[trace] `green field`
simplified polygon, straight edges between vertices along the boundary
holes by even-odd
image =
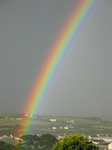
[[[33,127],[30,133],[31,134],[40,134],[49,133],[54,135],[61,134],[67,134],[82,133],[86,135],[94,135],[100,133],[111,133],[112,135],[112,122],[102,120],[102,119],[96,117],[92,118],[73,117],[57,116],[38,116],[38,118],[36,119],[32,119],[32,127]],[[25,128],[27,119],[29,119],[29,118],[25,118],[24,115],[20,114],[0,114],[0,134],[4,134],[8,135],[17,133],[19,134]],[[56,122],[51,122],[50,119],[52,119],[55,118],[56,120]],[[17,120],[18,117],[23,117],[23,120]],[[68,129],[64,129],[64,127],[68,127]],[[53,127],[57,128],[54,131]]]

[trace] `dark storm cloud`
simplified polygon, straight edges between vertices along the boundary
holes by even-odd
[[[69,14],[73,8],[73,6],[77,4],[77,1],[71,0],[52,1],[50,0],[46,1],[36,0],[31,1],[29,0],[11,0],[7,1],[0,1],[0,112],[17,112],[21,113],[23,107],[27,100],[27,97],[36,78],[47,55],[49,55],[49,51],[57,36],[66,21]],[[111,111],[112,87],[112,41],[111,43],[112,35],[112,17],[111,0],[99,0],[99,4],[93,12],[91,16],[87,21],[84,27],[81,31],[73,47],[67,57],[56,77],[53,84],[50,92],[46,98],[44,104],[42,104],[42,109],[41,114],[60,115],[87,116],[96,116],[108,118],[111,118],[112,110]]]

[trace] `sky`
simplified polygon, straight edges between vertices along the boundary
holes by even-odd
[[[57,36],[63,28],[75,5],[77,5],[77,0],[14,0],[1,0],[0,3],[0,113],[22,113],[23,110],[28,101],[27,97],[31,91],[34,83],[40,71],[47,56],[49,55],[50,49],[55,41]],[[112,71],[112,0],[99,0],[97,5],[81,30],[74,44],[63,63],[56,76],[53,82],[53,84],[46,98],[41,106],[41,110],[39,115],[59,115],[64,116],[97,117],[108,119],[112,119]]]

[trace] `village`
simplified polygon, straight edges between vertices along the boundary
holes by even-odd
[[[44,132],[45,133],[49,133],[53,135],[58,139],[56,140],[60,140],[69,135],[73,133],[74,133],[75,129],[82,124],[82,126],[86,124],[87,127],[91,122],[93,123],[93,121],[98,124],[98,123],[103,122],[100,118],[91,118],[87,119],[86,117],[84,122],[84,118],[70,117],[60,117],[40,116],[24,114],[20,115],[10,116],[6,116],[2,117],[1,115],[2,120],[12,123],[16,121],[16,125],[19,124],[21,124],[24,120],[28,119],[32,119],[32,123],[33,121],[35,125],[36,132],[32,132],[33,134],[36,133],[36,135],[40,137],[43,133],[43,132],[38,132],[41,131],[41,128],[37,127],[42,124],[45,131]],[[87,135],[82,132],[84,135],[96,145],[99,146],[100,150],[111,150],[112,148],[112,132],[107,132],[109,133],[103,132],[97,133],[90,135],[92,134],[87,134]],[[12,142],[16,142],[18,143],[23,141],[23,138],[22,140],[21,135],[17,135],[13,133],[9,135],[5,134],[0,134],[0,140],[5,141]],[[79,132],[82,129],[78,128]],[[111,123],[112,122],[107,123],[110,125]],[[44,124],[47,124],[47,126],[44,126]],[[82,121],[83,119],[83,123]],[[80,124],[79,122],[80,120]],[[88,129],[89,131],[89,128]]]
[[[93,144],[97,145],[98,146],[100,150],[112,150],[112,135],[111,137],[108,135],[98,135],[95,137],[91,137],[89,134],[88,139],[91,140],[92,140]],[[13,142],[20,143],[18,142],[23,142],[23,139],[19,138],[21,137],[17,137],[12,135],[6,136],[8,135],[1,135],[0,137],[0,141],[11,142],[9,143]],[[66,136],[68,135],[65,134],[61,135],[59,134],[56,136],[57,140],[60,140]],[[39,137],[42,135],[37,134],[38,137],[39,135]]]

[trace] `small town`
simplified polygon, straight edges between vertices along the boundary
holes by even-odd
[[[35,133],[37,137],[41,137],[42,135],[47,133],[52,135],[59,141],[68,136],[71,134],[73,134],[82,133],[88,140],[92,141],[93,144],[99,147],[99,150],[111,150],[112,148],[112,134],[111,130],[107,134],[105,129],[104,132],[96,133],[97,132],[89,134],[89,128],[92,129],[89,126],[92,121],[92,127],[93,125],[93,121],[95,124],[99,124],[99,126],[101,126],[100,123],[101,123],[103,127],[103,124],[108,124],[103,128],[108,128],[112,127],[112,122],[104,121],[101,119],[97,117],[95,118],[83,118],[73,117],[69,117],[47,116],[41,116],[30,114],[32,115],[24,114],[12,114],[14,115],[1,114],[0,117],[0,121],[1,119],[4,123],[4,128],[6,126],[5,122],[11,124],[13,124],[12,128],[13,128],[17,125],[18,129],[16,128],[16,130],[19,130],[19,127],[22,123],[28,119],[31,119],[33,123],[33,129],[30,134],[35,135]],[[7,134],[0,133],[0,141],[3,141],[11,143],[23,143],[25,142],[24,139],[21,134],[16,134],[14,130],[12,134],[11,132]],[[87,135],[85,131],[84,133],[82,129],[83,127],[84,131],[86,130],[88,131]],[[78,130],[74,129],[77,128],[79,126],[81,126]],[[39,126],[40,124],[41,126],[41,127]],[[88,128],[86,128],[87,125]],[[84,128],[85,125],[85,129]],[[44,132],[43,130],[44,128]],[[2,130],[2,127],[1,128]]]

